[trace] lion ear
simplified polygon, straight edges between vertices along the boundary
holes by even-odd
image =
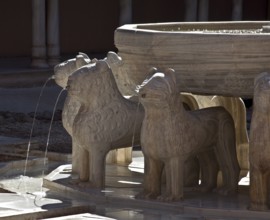
[[[254,81],[254,85],[255,87],[258,83],[259,82],[263,80],[268,76],[270,76],[270,73],[266,72],[263,72],[259,74],[255,77]]]
[[[107,54],[107,59],[109,64],[122,65],[123,63],[122,59],[119,55],[118,57],[118,54],[112,51],[109,51]]]
[[[149,70],[149,74],[153,75],[157,72],[158,72],[157,68],[155,67],[151,67]]]
[[[105,71],[104,70],[110,69],[106,61],[102,60],[98,60],[97,59],[96,64],[97,69]]]
[[[91,62],[90,58],[85,54],[81,52],[76,56],[76,65],[78,69],[80,67],[86,65]]]
[[[90,60],[90,59],[86,53],[80,52],[79,51],[78,57],[80,55],[86,60]]]
[[[146,76],[146,77],[141,84],[137,86],[135,91],[138,92],[140,88],[141,88],[148,83],[148,82],[154,74],[158,72],[157,69],[158,68],[152,67],[151,67],[148,72]]]
[[[165,75],[165,77],[168,81],[173,92],[174,91],[175,91],[177,87],[176,85],[176,81],[175,70],[171,68],[167,68],[164,73]]]
[[[149,80],[154,74],[158,72],[157,68],[155,67],[151,67],[148,72],[146,76],[146,79],[144,80]]]

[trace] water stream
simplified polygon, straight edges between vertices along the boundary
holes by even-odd
[[[24,183],[24,189],[26,193],[27,191],[27,187],[25,183],[27,168],[29,157],[30,150],[31,146],[33,133],[35,124],[36,118],[37,113],[41,99],[42,96],[45,89],[45,88],[50,80],[54,78],[54,76],[51,76],[46,80],[41,89],[40,92],[35,109],[32,123],[30,132],[29,139],[27,147],[26,156],[24,167],[23,175],[20,178],[19,185],[18,183],[17,189],[19,189],[23,181]]]
[[[61,96],[62,94],[66,89],[64,87],[59,93],[56,100],[53,110],[49,128],[48,133],[46,144],[46,146],[44,156],[43,166],[42,173],[42,177],[44,176],[46,167],[47,156],[49,143],[51,134],[52,126],[53,123],[56,110],[58,104]],[[43,190],[42,188],[43,182],[43,180],[42,182],[40,192],[44,191]]]
[[[48,151],[49,143],[50,140],[52,127],[56,110],[58,104],[61,96],[62,94],[66,89],[64,87],[59,93],[55,102],[55,104],[53,110],[51,119],[50,124],[48,131],[47,139],[46,144],[44,155],[43,165],[41,178],[43,178],[44,177],[46,168],[47,156]],[[27,194],[33,195],[35,198],[34,200],[35,202],[45,197],[47,192],[43,191],[43,179],[40,182],[39,191],[31,193],[27,193],[29,192],[26,190],[25,190]]]
[[[52,76],[48,78],[42,87],[38,98],[34,114],[31,128],[30,132],[28,145],[27,148],[27,152],[25,162],[24,171],[23,176],[26,176],[27,167],[29,156],[29,154],[31,146],[32,139],[34,127],[36,119],[36,117],[37,113],[41,98],[43,94],[45,88],[47,84],[50,80],[54,78],[54,76]]]
[[[35,112],[31,129],[29,141],[28,145],[26,161],[25,163],[24,176],[21,176],[20,180],[21,180],[19,185],[18,188],[18,190],[22,182],[24,183],[24,192],[27,194],[29,194],[35,197],[34,201],[38,200],[45,197],[46,196],[46,192],[43,191],[43,180],[40,181],[40,185],[38,191],[34,192],[28,192],[27,185],[26,187],[26,182],[28,179],[28,177],[26,177],[27,165],[27,161],[28,163],[30,149],[31,145],[31,141],[33,133],[36,116],[41,97],[44,89],[49,80],[53,78],[54,77],[50,77],[46,82],[42,88],[37,104],[35,111]],[[61,96],[64,90],[66,89],[62,89],[59,93],[55,102],[53,110],[49,128],[48,130],[48,134],[46,142],[46,148],[45,148],[43,164],[42,173],[41,177],[43,177],[45,174],[47,158],[48,149],[50,140],[52,127],[56,110],[58,104]]]

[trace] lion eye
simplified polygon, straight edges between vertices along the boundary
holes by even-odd
[[[142,98],[146,98],[146,94],[144,92],[141,96]]]

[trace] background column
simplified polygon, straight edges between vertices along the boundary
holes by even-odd
[[[120,0],[120,10],[119,25],[130,24],[132,23],[132,0]]]
[[[45,0],[32,0],[32,64],[30,64],[34,67],[44,68],[48,67],[48,65],[46,59],[46,43],[45,16]]]
[[[233,21],[242,20],[242,12],[243,4],[243,0],[233,0],[233,6],[232,15],[232,19]]]
[[[198,1],[196,0],[185,0],[185,21],[196,21],[197,19],[197,15]]]
[[[58,0],[48,0],[47,9],[47,47],[48,63],[50,66],[54,66],[60,62],[60,55],[59,36],[59,4]]]
[[[209,5],[209,0],[200,0],[199,3],[199,7],[198,20],[201,21],[208,21]]]

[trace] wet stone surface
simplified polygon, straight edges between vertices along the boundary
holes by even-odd
[[[30,135],[33,122],[34,112],[26,114],[24,113],[19,113],[4,111],[6,112],[0,112],[0,136],[14,137],[29,140]],[[62,125],[61,116],[62,112],[60,110],[55,112],[54,119],[51,128],[50,138],[48,147],[48,151],[57,152],[67,153],[71,153],[71,139],[69,135],[65,130]],[[32,140],[39,143],[39,150],[45,150],[52,116],[52,112],[45,111],[37,113],[33,129]]]

